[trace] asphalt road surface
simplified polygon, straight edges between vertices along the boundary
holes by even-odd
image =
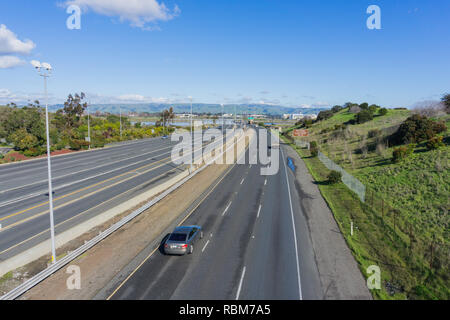
[[[153,138],[143,140],[121,143],[112,147],[56,157],[52,157],[53,203],[56,235],[60,233],[158,185],[184,170],[185,166],[175,166],[171,160],[171,151],[176,142],[171,142],[170,139]],[[0,166],[0,261],[5,260],[49,238],[49,219],[47,161],[43,159]]]
[[[200,201],[198,206],[190,212],[182,225],[201,225],[204,230],[204,238],[195,244],[193,254],[184,256],[167,256],[162,253],[161,247],[150,255],[123,281],[111,292],[109,299],[142,299],[146,300],[161,299],[254,300],[275,300],[322,299],[323,295],[306,221],[294,185],[294,176],[287,164],[284,154],[280,151],[280,168],[276,175],[266,177],[260,174],[261,165],[234,165],[218,184]],[[162,242],[168,235],[161,235]]]

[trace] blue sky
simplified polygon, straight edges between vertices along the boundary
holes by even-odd
[[[49,82],[52,103],[63,102],[68,93],[87,92],[93,102],[181,102],[192,96],[196,102],[221,103],[270,103],[291,106],[316,106],[342,104],[348,101],[376,103],[387,107],[410,106],[422,100],[438,100],[442,94],[450,91],[450,0],[399,0],[377,1],[349,0],[345,1],[327,0],[141,0],[127,1],[111,0],[106,8],[102,0],[48,1],[17,0],[0,2],[0,24],[16,37],[22,49],[2,48],[2,38],[0,34],[0,68],[3,56],[15,57],[13,62],[4,60],[0,73],[0,103],[38,98],[42,95],[42,81],[28,62],[34,59],[51,63],[55,70]],[[68,1],[82,6],[81,30],[69,30],[66,26]],[[374,4],[381,8],[381,30],[370,30],[366,27],[367,7]],[[134,10],[137,5],[145,11]]]

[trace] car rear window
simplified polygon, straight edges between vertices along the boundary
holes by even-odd
[[[187,236],[186,234],[176,233],[172,233],[169,239],[169,241],[171,241],[182,242],[186,240],[186,236]]]

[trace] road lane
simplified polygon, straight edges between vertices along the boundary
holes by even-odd
[[[114,167],[106,173],[97,173],[93,170],[84,171],[85,175],[74,175],[81,180],[73,181],[73,176],[66,177],[55,182],[54,196],[56,235],[94,216],[144,192],[169,179],[174,175],[184,170],[184,166],[176,166],[171,163],[170,154],[173,144],[169,140],[153,139],[148,141],[131,143],[131,146],[127,145],[101,150],[110,155],[113,148],[115,156],[129,159],[115,163],[123,167]],[[0,204],[0,223],[2,227],[0,231],[0,262],[49,238],[48,226],[48,191],[29,194],[31,190],[27,189],[28,195],[18,201],[11,201],[4,205]],[[93,164],[98,163],[97,153],[94,157],[87,151],[83,156],[87,156]],[[129,157],[135,147],[140,151],[144,150],[146,154]],[[36,166],[39,164],[23,162],[24,167]],[[65,161],[73,162],[71,156],[66,156]],[[19,172],[18,166],[14,164],[15,171]],[[148,149],[155,150],[149,155]],[[61,158],[54,158],[60,162]],[[4,174],[5,168],[1,168]],[[39,187],[37,183],[34,187]]]
[[[321,299],[322,291],[306,221],[299,205],[298,194],[291,194],[294,219],[292,218],[288,184],[295,190],[291,174],[284,171],[285,164],[280,157],[280,171],[277,175],[266,177],[260,175],[261,165],[236,165],[221,182],[218,186],[196,209],[182,225],[201,225],[204,229],[205,238],[195,244],[194,254],[180,257],[163,255],[161,251],[157,251],[140,266],[117,290],[111,299],[224,299],[229,300],[238,299]],[[301,274],[301,288],[299,288],[298,270]],[[294,230],[298,237],[298,245],[296,248]]]

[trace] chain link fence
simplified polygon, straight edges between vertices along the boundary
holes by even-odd
[[[339,171],[342,175],[342,182],[350,189],[357,194],[360,199],[364,204],[365,201],[366,186],[363,184],[357,179],[348,173],[341,167],[328,158],[323,153],[319,151],[318,156],[319,160],[330,170]]]

